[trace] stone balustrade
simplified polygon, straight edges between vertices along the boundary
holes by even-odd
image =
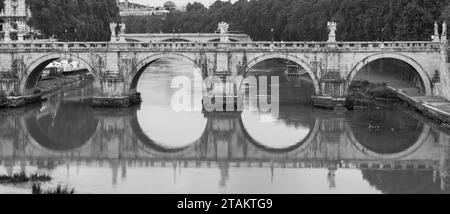
[[[343,51],[379,51],[385,49],[393,49],[397,51],[406,50],[404,51],[421,50],[437,51],[440,47],[440,43],[421,41],[413,42],[339,42],[335,43],[321,42],[262,42],[228,43],[208,42],[204,43],[194,42],[164,42],[152,43],[130,42],[123,43],[117,42],[112,43],[108,42],[22,42],[0,43],[0,51],[3,52],[12,50],[17,51],[57,51],[76,51],[99,50],[137,51],[141,50],[146,51],[153,50],[157,51],[162,50],[188,50],[192,51],[201,50],[215,50],[219,49],[234,50],[258,50],[277,51],[281,50],[298,51],[308,51],[315,50],[319,51],[329,49],[335,49]]]

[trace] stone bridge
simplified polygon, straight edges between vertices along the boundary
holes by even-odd
[[[450,100],[450,78],[448,70],[447,45],[446,35],[442,35],[442,39],[435,39],[431,41],[407,42],[337,42],[332,39],[327,42],[175,42],[157,42],[153,43],[135,42],[80,42],[62,43],[30,42],[0,43],[0,61],[1,91],[12,96],[9,98],[19,105],[35,94],[36,86],[42,71],[51,61],[58,59],[71,59],[79,62],[85,66],[94,76],[98,92],[93,100],[94,104],[105,106],[128,106],[140,100],[136,88],[140,77],[147,67],[157,60],[167,58],[178,59],[191,65],[202,73],[203,78],[217,76],[246,77],[249,70],[260,62],[271,59],[286,59],[298,64],[308,73],[314,84],[314,103],[318,106],[332,107],[344,101],[349,91],[349,86],[361,68],[369,63],[379,59],[395,59],[405,62],[414,68],[420,77],[426,96],[438,96]],[[237,85],[237,91],[241,86]]]

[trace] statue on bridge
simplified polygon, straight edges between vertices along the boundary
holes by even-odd
[[[117,27],[117,23],[113,22],[111,24],[110,22],[111,37],[111,38],[115,38],[117,36],[116,31]]]
[[[126,28],[126,27],[125,23],[121,23],[120,26],[120,35],[121,35],[125,34]]]
[[[445,43],[447,42],[447,25],[445,21],[444,21],[442,25],[442,30],[441,41]]]
[[[124,34],[125,36],[126,27],[125,23],[121,22],[123,23],[118,24],[120,28],[119,33],[119,42],[126,42],[125,38]],[[117,28],[117,23],[116,26]]]
[[[218,32],[219,30],[221,35],[220,38],[220,42],[230,42],[230,41],[227,35],[228,34],[229,24],[228,24],[225,22],[220,22],[218,25]]]
[[[25,22],[24,21],[20,21],[18,22],[17,23],[17,29],[18,41],[23,41],[24,39],[24,35],[25,35],[27,31]]]
[[[220,34],[227,34],[228,32],[229,26],[230,25],[225,22],[220,22],[218,25],[218,29],[220,32]]]
[[[439,35],[438,23],[436,21],[434,24],[434,35]]]
[[[11,41],[10,34],[11,28],[12,28],[9,22],[5,22],[3,25],[4,39],[5,42],[9,42]]]
[[[438,23],[436,21],[434,24],[434,35],[432,37],[432,41],[435,42],[440,42],[439,31]]]
[[[19,34],[25,34],[27,30],[26,29],[26,25],[24,21],[20,21],[17,23],[18,33]]]
[[[328,21],[327,26],[329,30],[329,35],[328,42],[336,42],[336,37],[337,23],[335,22],[329,22]]]
[[[447,25],[445,21],[444,21],[442,26],[443,30],[442,31],[442,35],[447,35]]]

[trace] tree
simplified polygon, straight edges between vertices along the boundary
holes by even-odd
[[[230,23],[230,31],[247,33],[255,40],[271,41],[273,28],[273,38],[278,41],[323,41],[327,40],[328,31],[326,26],[328,21],[338,21],[337,39],[343,41],[407,40],[429,40],[432,33],[434,21],[447,20],[450,24],[450,0],[319,0],[239,0],[234,3],[217,1],[208,8],[197,2],[188,4],[186,12],[172,11],[165,17],[141,18],[131,18],[127,20],[127,25],[136,25],[136,29],[131,27],[129,32],[162,32],[167,33],[178,32],[193,33],[191,32],[210,33],[216,31],[218,22],[224,21]]]
[[[445,7],[444,8],[441,15],[441,20],[446,21],[448,23],[450,23],[450,4]]]
[[[32,15],[32,17],[29,23],[32,26],[40,30],[46,39],[54,35],[57,39],[65,41],[109,41],[110,33],[109,23],[113,21],[119,21],[119,9],[116,4],[115,0],[31,0],[27,0],[27,5],[29,5]]]

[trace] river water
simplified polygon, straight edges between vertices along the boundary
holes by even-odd
[[[293,87],[286,87],[286,78],[280,82],[280,110],[278,115],[250,110],[238,113],[176,112],[171,105],[171,97],[178,89],[171,89],[171,79],[181,75],[191,76],[192,68],[179,62],[167,60],[154,63],[143,75],[137,88],[142,93],[143,103],[128,109],[115,109],[93,108],[78,101],[90,96],[93,89],[90,84],[77,89],[69,89],[53,94],[44,103],[13,110],[0,110],[0,174],[11,174],[23,171],[27,173],[43,173],[53,176],[53,181],[42,186],[47,189],[61,184],[75,189],[76,193],[281,193],[376,193],[449,193],[450,185],[450,133],[414,113],[405,111],[395,105],[369,106],[346,113],[338,113],[312,108],[305,94],[312,93],[307,81],[298,83]],[[31,193],[31,184],[16,185],[0,185],[0,193]],[[282,69],[267,65],[254,70],[254,75],[275,74],[282,76]],[[201,102],[201,98],[193,98],[193,102]]]

